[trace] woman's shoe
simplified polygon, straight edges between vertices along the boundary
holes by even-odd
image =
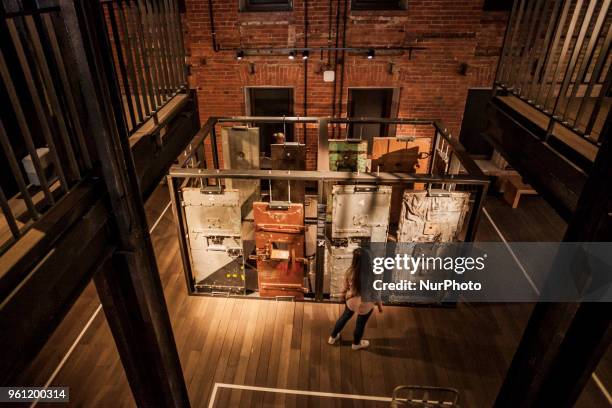
[[[358,350],[366,348],[370,345],[370,342],[367,340],[361,340],[359,344],[352,344],[351,348],[354,350]]]
[[[336,343],[340,338],[340,333],[335,337],[330,336],[328,339],[328,344],[332,345]]]

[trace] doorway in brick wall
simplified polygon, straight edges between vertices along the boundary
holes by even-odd
[[[362,117],[387,118],[396,117],[398,113],[399,88],[349,88],[348,97],[348,116],[357,118]],[[349,129],[349,137],[368,141],[368,145],[372,146],[372,140],[374,137],[395,136],[395,126],[383,124],[354,124]]]
[[[261,116],[265,117],[276,116],[294,116],[294,89],[291,87],[245,87],[246,109],[246,116]],[[266,157],[270,157],[271,153],[271,146],[275,141],[273,134],[280,132],[284,133],[288,142],[294,141],[294,124],[272,123],[257,124],[260,130],[260,150]]]

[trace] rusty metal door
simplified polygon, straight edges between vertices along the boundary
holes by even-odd
[[[455,240],[463,228],[465,217],[469,208],[469,192],[438,190],[425,191],[405,190],[403,197],[403,203],[398,232],[398,242],[450,242]]]
[[[403,204],[398,233],[398,253],[416,256],[438,257],[448,253],[448,248],[444,248],[437,245],[427,245],[431,243],[440,243],[456,241],[463,228],[466,215],[469,209],[469,201],[470,193],[466,192],[439,190],[424,191],[406,190],[403,196]],[[441,282],[452,277],[453,272],[444,270],[427,270],[420,269],[412,272],[405,270],[393,270],[392,275],[392,281],[419,281],[425,279],[430,281]],[[390,296],[388,301],[395,302],[426,303],[438,303],[449,300],[447,291],[424,291],[416,290],[409,293],[398,293]],[[404,245],[400,243],[415,243],[415,245]]]
[[[429,166],[432,138],[428,137],[409,138],[395,137],[376,137],[373,139],[372,158],[372,171],[388,172],[395,173],[399,172],[404,173],[409,173],[424,174],[428,172]],[[403,192],[406,186],[394,185],[392,194],[390,216],[390,223],[397,225],[401,214]],[[418,190],[425,190],[425,183],[414,183],[407,188]]]
[[[306,148],[304,144],[294,143],[286,143],[284,144],[271,144],[271,150],[272,164],[271,166],[273,170],[306,170]],[[301,181],[291,181],[275,180],[272,182],[273,200],[284,201],[289,201],[297,203],[304,203],[305,189],[305,182]]]
[[[242,242],[241,237],[240,199],[238,190],[229,190],[208,194],[204,192],[199,188],[186,187],[181,190],[185,212],[185,219],[187,226],[188,241],[193,274],[196,290],[205,292],[220,291],[239,293],[244,293],[245,289]]]
[[[222,127],[222,141],[223,161],[224,169],[247,170],[259,169],[260,165],[259,160],[260,156],[259,133],[259,129],[242,126]],[[240,196],[241,214],[243,218],[250,218],[250,213],[252,209],[252,203],[260,199],[260,184],[259,180],[229,179],[225,181],[227,188],[236,190],[240,192]]]
[[[271,297],[288,296],[303,300],[304,294],[305,259],[304,254],[304,209],[302,204],[290,204],[282,208],[263,202],[256,202],[253,206],[253,212],[255,223],[255,241],[259,291],[261,297]]]

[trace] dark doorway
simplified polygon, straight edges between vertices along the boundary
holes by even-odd
[[[390,118],[394,109],[394,94],[396,90],[393,88],[378,88],[360,89],[354,88],[349,90],[349,96],[348,117],[363,117]],[[376,137],[393,136],[388,134],[395,129],[390,129],[389,125],[381,124],[364,124],[360,125],[351,125],[349,131],[349,137],[366,140],[371,144],[372,138]]]
[[[293,88],[258,88],[247,88],[247,115],[252,116],[293,116]],[[257,125],[260,130],[260,150],[266,157],[270,157],[271,153],[270,145],[275,142],[272,134],[280,132],[285,133],[286,137],[286,141],[291,142],[294,136],[294,125],[289,123],[285,124],[281,123],[262,123]]]
[[[482,135],[485,132],[487,124],[487,117],[484,113],[487,109],[487,105],[493,92],[491,88],[470,88],[468,93],[459,138],[459,140],[471,155],[489,159],[494,149],[485,139]]]

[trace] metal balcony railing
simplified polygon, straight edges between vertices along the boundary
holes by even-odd
[[[128,129],[131,135],[145,122],[151,118],[157,122],[157,113],[172,97],[186,88],[187,77],[180,15],[176,0],[102,0],[102,4],[106,21],[106,29],[113,54],[115,71],[123,101],[123,112]]]
[[[516,0],[513,6],[496,80],[497,86],[512,93],[550,117],[549,134],[557,122],[596,145],[600,145],[602,141],[601,131],[610,111],[610,84],[612,80],[610,46],[612,31],[610,7],[611,0]]]

